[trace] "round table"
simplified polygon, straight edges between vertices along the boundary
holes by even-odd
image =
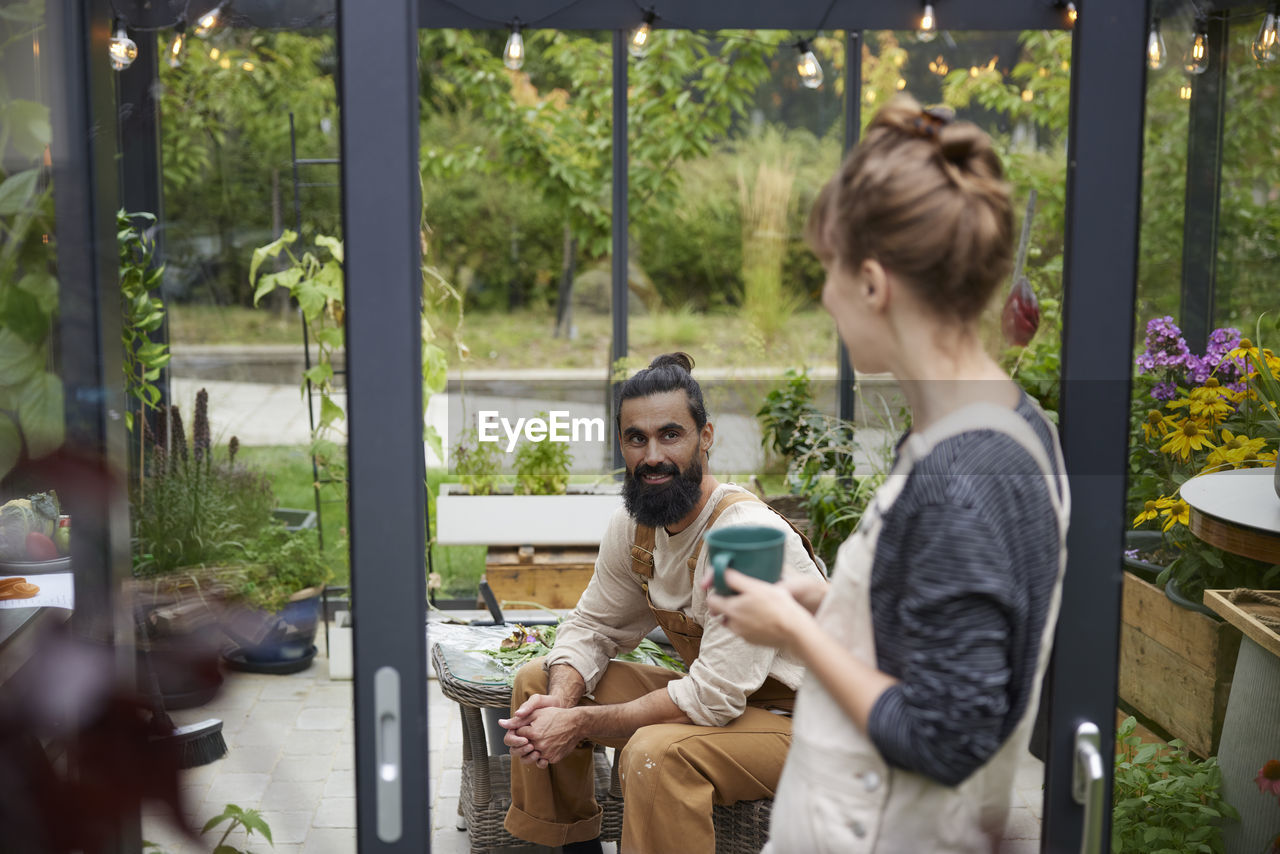
[[[1270,468],[1251,468],[1212,473],[1191,478],[1182,485],[1180,494],[1190,507],[1189,527],[1193,534],[1208,543],[1229,552],[1273,563],[1280,563],[1280,499],[1274,489],[1274,471]]]
[[[1251,852],[1262,850],[1276,832],[1276,798],[1261,793],[1252,780],[1265,761],[1280,758],[1280,727],[1275,709],[1280,708],[1280,650],[1274,634],[1229,601],[1230,591],[1206,591],[1204,603],[1243,632],[1217,758],[1223,774],[1223,796],[1241,813],[1241,821],[1224,825],[1224,841],[1229,852]],[[1190,505],[1189,526],[1193,534],[1208,543],[1229,552],[1272,563],[1280,563],[1280,501],[1274,489],[1274,470],[1268,468],[1231,470],[1194,477],[1183,484],[1180,496]]]

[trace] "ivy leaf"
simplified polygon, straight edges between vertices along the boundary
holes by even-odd
[[[444,459],[443,445],[441,436],[437,430],[431,425],[424,426],[424,441],[430,449],[436,456],[437,459]]]
[[[317,235],[314,240],[316,245],[327,248],[333,256],[340,264],[344,262],[344,246],[342,241],[330,236],[324,235]]]
[[[331,364],[327,362],[322,362],[305,371],[303,375],[305,379],[309,380],[313,385],[322,385],[333,378],[334,374],[334,370]]]
[[[10,288],[3,303],[2,310],[6,323],[17,335],[30,344],[38,346],[45,340],[49,329],[49,319],[46,313],[42,310],[38,299],[26,290],[19,288]]]
[[[249,277],[250,284],[255,281],[259,267],[264,260],[277,257],[285,247],[295,242],[298,234],[286,228],[278,239],[264,246],[255,249],[252,256]],[[255,293],[255,304],[258,297]]]
[[[326,394],[321,400],[320,420],[319,427],[322,429],[331,425],[334,421],[339,420],[345,417],[343,409],[339,406]]]
[[[17,462],[21,454],[22,438],[17,426],[8,415],[0,413],[0,478],[4,478]]]
[[[261,278],[256,286],[253,300],[255,307],[261,299],[278,287],[283,287],[291,292],[302,276],[302,269],[295,266],[279,272],[266,275]]]
[[[315,331],[315,340],[320,344],[333,348],[337,348],[343,346],[343,329],[332,327],[326,327]]]
[[[39,172],[39,168],[32,168],[9,176],[0,186],[0,214],[10,215],[21,213],[29,208],[31,199],[35,193]]]
[[[35,378],[26,385],[19,400],[18,416],[31,458],[38,459],[51,453],[63,444],[65,436],[64,393],[61,381],[55,374],[44,372],[42,376]]]
[[[444,391],[447,384],[447,370],[448,366],[446,354],[441,348],[433,344],[423,345],[423,384],[424,398],[432,394]]]

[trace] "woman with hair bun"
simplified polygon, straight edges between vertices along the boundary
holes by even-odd
[[[859,370],[893,373],[911,408],[912,427],[899,443],[892,471],[838,555],[830,588],[797,579],[773,585],[730,571],[726,581],[740,595],[708,597],[712,612],[748,641],[787,649],[809,668],[797,698],[792,744],[776,797],[768,852],[992,852],[1000,849],[1018,764],[1026,752],[1059,605],[1070,499],[1055,427],[983,350],[977,319],[1011,268],[1013,215],[1000,161],[981,129],[900,95],[883,108],[814,204],[807,234],[827,273],[822,300]]]

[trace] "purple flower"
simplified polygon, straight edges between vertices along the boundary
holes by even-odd
[[[1173,400],[1177,395],[1175,383],[1165,381],[1155,384],[1151,392],[1151,396],[1153,399],[1166,401]]]
[[[1134,548],[1124,550],[1124,556],[1126,559],[1135,560],[1138,558],[1139,553],[1139,549]]]

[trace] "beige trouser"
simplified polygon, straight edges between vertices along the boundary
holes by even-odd
[[[598,739],[598,743],[620,749],[619,768],[624,796],[622,854],[659,854],[715,852],[712,806],[773,796],[790,742],[791,719],[749,705],[742,716],[722,728],[687,724],[661,724],[642,727],[629,739]],[[552,847],[597,838],[601,831],[602,812],[594,797],[592,747],[580,746],[555,765],[542,769],[513,760],[511,768],[512,802],[504,826],[513,836]],[[581,703],[607,705],[629,701],[666,685],[680,674],[656,667],[612,660],[591,698]],[[534,694],[545,693],[548,679],[540,658],[525,664],[516,676],[512,696],[513,711]]]

